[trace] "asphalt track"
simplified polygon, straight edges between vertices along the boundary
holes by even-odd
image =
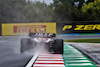
[[[0,37],[0,67],[24,67],[28,62],[31,58],[32,56],[31,55],[21,54],[20,51],[20,38],[10,37]]]
[[[20,39],[24,37],[29,37],[27,36],[3,36],[5,37],[0,36],[0,67],[23,67],[27,64],[30,59],[31,59],[32,55],[26,54],[21,54],[20,51]],[[64,40],[67,39],[79,39],[82,38],[80,39],[85,38],[100,38],[100,36],[57,36],[57,38],[64,39]]]

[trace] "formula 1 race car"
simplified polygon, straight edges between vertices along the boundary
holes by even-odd
[[[20,48],[21,53],[24,53],[25,51],[33,49],[34,50],[34,49],[38,50],[44,48],[45,49],[50,53],[57,54],[63,54],[63,39],[56,39],[56,34],[52,33],[29,33],[29,38],[22,38],[21,41],[21,50]],[[41,51],[42,50],[40,50],[40,51]],[[34,52],[35,51],[33,51],[33,52]]]

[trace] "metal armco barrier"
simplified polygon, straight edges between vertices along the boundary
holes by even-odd
[[[62,23],[58,23],[56,24],[57,28],[57,34],[65,34],[78,33],[100,33],[100,22],[85,22],[81,21],[83,22],[70,22]]]

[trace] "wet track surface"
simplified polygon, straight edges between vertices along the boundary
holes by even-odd
[[[28,37],[26,36],[19,36],[21,37],[17,36],[3,36],[5,37],[0,37],[0,67],[24,67],[30,59],[31,59],[32,55],[25,54],[21,54],[20,51],[20,39],[24,37]],[[79,36],[65,36],[67,37],[63,36],[57,36],[57,38],[70,39],[76,39],[81,37]],[[92,37],[89,36],[88,35],[88,39],[89,37],[92,38],[95,36],[90,36]],[[96,36],[95,37],[96,38],[100,38],[100,37]],[[98,55],[99,59],[100,57],[99,58],[100,54]],[[85,37],[86,39],[87,37],[87,36]],[[83,46],[86,47],[88,46]]]
[[[0,67],[24,67],[31,58],[32,56],[31,55],[21,54],[20,51],[20,38],[10,37],[0,37]]]

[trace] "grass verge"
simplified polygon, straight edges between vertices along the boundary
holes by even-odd
[[[91,43],[100,43],[100,39],[76,39],[74,40],[63,40],[66,42],[78,42]]]

